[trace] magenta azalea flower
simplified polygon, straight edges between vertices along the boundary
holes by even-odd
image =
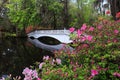
[[[117,13],[116,14],[116,18],[120,18],[120,12],[119,12]]]
[[[77,31],[78,38],[80,35],[81,37],[82,32],[79,28]]]
[[[81,28],[82,31],[85,31],[87,27],[86,24],[83,24]]]
[[[111,13],[109,9],[108,11],[107,9],[106,14],[110,14]]]
[[[83,43],[86,39],[86,37],[84,36],[83,37],[82,35],[81,40]]]
[[[91,70],[91,75],[94,76],[98,74],[98,71],[96,70]]]
[[[89,30],[90,31],[94,31],[94,27],[90,27]]]
[[[37,80],[43,80],[41,78],[37,78]]]
[[[113,75],[119,77],[120,79],[120,73],[116,72],[114,72]]]
[[[120,32],[118,30],[114,30],[114,34],[118,34]]]
[[[75,31],[75,29],[76,28],[72,27],[70,28],[69,29],[69,30],[71,33]]]
[[[100,31],[102,28],[102,26],[100,25],[97,27]]]
[[[86,37],[88,41],[92,41],[93,36],[89,35]]]

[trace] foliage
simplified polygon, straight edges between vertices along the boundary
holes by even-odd
[[[71,4],[70,6],[69,13],[71,16],[72,21],[71,22],[70,26],[77,26],[78,28],[84,23],[92,24],[96,18],[97,17],[96,12],[94,9],[93,5],[94,1],[95,0],[89,0],[91,1],[85,0],[77,0],[75,4]]]
[[[37,0],[36,7],[37,8],[37,12],[40,16],[41,20],[40,25],[47,27],[48,25],[51,26],[53,27],[51,28],[56,28],[62,25],[61,19],[62,15],[63,6],[62,3],[58,2],[60,1],[52,0]]]
[[[42,26],[48,28],[49,26],[55,29],[57,28],[66,27],[64,22],[65,12],[64,7],[65,7],[64,3],[65,5],[64,1],[62,2],[58,0],[28,0],[30,1],[24,0],[10,0],[9,4],[6,4],[6,6],[9,10],[8,12],[8,16],[10,20],[16,27],[17,28],[21,29],[25,28],[29,26]],[[68,19],[69,26],[74,26],[79,28],[83,23],[93,24],[91,23],[94,21],[95,21],[97,15],[95,13],[93,6],[94,0],[89,0],[91,1],[85,0],[77,0],[77,2],[75,3],[68,1],[67,5],[68,4],[69,4],[68,8],[69,12],[65,14],[68,16],[69,20]]]
[[[31,0],[28,1],[24,0],[11,0],[9,4],[6,4],[6,7],[9,9],[8,16],[11,22],[18,28],[22,29],[26,27],[31,25],[34,26],[51,26],[55,28],[59,28],[59,27],[63,26],[64,22],[63,20],[64,14],[63,15],[64,4],[58,1],[54,0],[35,0],[37,1]],[[70,17],[69,23],[71,23],[70,26],[76,26],[80,27],[83,22],[88,23],[94,19],[93,12],[92,14],[93,10],[93,6],[92,8],[93,1],[91,1],[87,3],[85,2],[87,1],[79,1],[79,3],[77,3],[82,5],[77,5],[80,7],[78,8],[74,6],[77,4],[73,4],[69,5],[69,13],[66,15],[70,14],[69,19]],[[72,12],[77,12],[75,13]],[[64,27],[66,27],[65,25]]]
[[[63,10],[63,5],[59,2],[55,0],[29,0],[30,1],[22,0],[11,0],[8,5],[7,3],[6,6],[9,10],[8,12],[8,16],[10,20],[13,24],[14,26],[15,24],[16,28],[22,29],[28,26],[40,26],[40,25],[48,27],[46,26],[60,26],[61,24],[60,20],[61,16],[62,8]]]
[[[10,10],[8,12],[8,16],[11,21],[17,28],[22,29],[25,27],[27,27],[29,25],[35,25],[39,23],[37,22],[41,20],[39,19],[37,19],[37,14],[35,8],[35,1],[31,0],[27,1],[29,2],[24,2],[21,0],[11,0],[9,4],[6,4],[6,7]],[[23,6],[26,5],[28,6]]]
[[[7,32],[3,35],[6,37],[16,37],[16,34],[12,33],[14,34],[10,33],[7,33]]]
[[[96,19],[97,15],[98,16],[96,11],[94,10],[95,6],[92,6],[96,4],[96,8],[97,8],[99,4],[99,8],[101,8],[100,5],[101,3],[103,6],[103,0],[97,1],[99,0],[76,0],[76,2],[72,2],[72,0],[68,1],[70,0],[28,0],[30,1],[24,0],[3,0],[7,4],[5,4],[8,9],[8,16],[10,20],[10,23],[8,25],[11,23],[17,28],[21,29],[25,28],[24,29],[29,26],[34,26],[32,27],[40,26],[48,28],[49,26],[53,28],[51,29],[54,29],[66,27],[67,23],[65,23],[65,20],[70,24],[67,26],[74,26],[78,28],[84,23],[92,24]],[[65,6],[65,1],[67,1],[68,7],[68,13],[64,12],[67,10],[64,10]],[[68,19],[66,20],[65,18],[65,14]],[[1,4],[2,4],[2,0],[0,3]],[[7,22],[6,18],[5,21]]]

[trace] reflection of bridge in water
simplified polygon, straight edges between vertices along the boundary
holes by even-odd
[[[68,30],[37,30],[33,32],[32,32],[28,34],[27,33],[28,37],[38,38],[43,37],[48,37],[56,39],[62,43],[70,43],[73,41],[71,40],[70,39],[69,34],[70,36],[70,31]]]
[[[67,51],[67,50],[72,51],[74,50],[72,47],[61,43],[60,44],[50,45],[46,44],[42,42],[37,39],[32,39],[28,38],[29,43],[30,42],[37,47],[48,51],[52,52],[60,50]]]

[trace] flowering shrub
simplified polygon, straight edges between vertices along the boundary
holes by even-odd
[[[89,41],[89,38],[87,42],[85,38],[83,42],[83,40],[79,37],[75,35],[76,33],[73,36],[73,32],[71,37],[75,37],[74,38],[73,40],[76,42],[72,42],[79,45],[75,46],[75,53],[77,53],[77,55],[76,62],[77,60],[80,65],[81,63],[85,64],[86,60],[91,67],[88,68],[92,69],[93,67],[93,70],[91,70],[91,77],[90,75],[89,79],[97,80],[98,79],[103,80],[112,79],[110,80],[114,79],[116,80],[120,78],[119,75],[120,71],[119,67],[120,65],[119,60],[120,62],[120,55],[119,57],[120,51],[119,52],[120,46],[120,23],[117,21],[111,21],[104,19],[102,19],[101,22],[97,22],[93,24],[93,27],[84,25],[84,29],[82,25],[81,29],[85,31],[81,33],[84,34],[80,36],[83,36],[85,34],[89,34],[91,36],[92,34],[92,36]],[[80,40],[75,41],[78,37]],[[77,30],[76,31],[77,33]],[[77,34],[78,36],[78,33]],[[84,61],[81,61],[82,60]]]
[[[116,18],[120,19],[120,12],[119,12],[117,13],[116,14]]]
[[[107,10],[106,13],[108,15],[111,13],[110,10]]]
[[[30,80],[37,79],[38,78],[38,74],[36,70],[28,69],[30,68],[25,68],[22,73],[22,74],[26,75],[25,76],[24,80]]]
[[[37,78],[38,76],[43,80],[49,80],[47,79],[52,80],[62,80],[66,79],[67,80],[74,79],[78,79],[78,80],[82,79],[82,80],[86,78],[83,76],[87,75],[87,71],[88,72],[86,68],[87,68],[87,67],[83,69],[81,64],[81,67],[79,64],[75,63],[75,64],[71,62],[68,61],[69,65],[66,65],[65,62],[58,58],[54,59],[49,57],[50,56],[46,56],[43,58],[44,62],[38,63],[37,64],[39,65],[39,69],[37,66],[36,69],[37,70],[39,74],[37,75],[39,76],[35,75],[36,79],[37,80],[38,80]],[[23,75],[25,72],[25,76],[28,75],[30,76],[27,76],[31,78],[27,79],[26,79],[27,77],[24,78],[24,80],[33,80],[32,78],[33,76],[32,69],[25,68],[23,71]]]

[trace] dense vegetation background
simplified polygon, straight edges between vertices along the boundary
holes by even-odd
[[[98,16],[105,16],[107,11],[109,10],[110,12],[110,14],[114,20],[116,20],[115,16],[118,11],[119,13],[120,9],[120,0],[0,0],[0,31],[4,32],[8,32],[12,33],[12,36],[21,36],[25,35],[26,32],[29,32],[36,29],[59,29],[68,28],[72,26],[80,28],[79,27],[84,23],[91,24],[96,20]],[[6,34],[4,34],[0,32],[0,36],[4,35]],[[8,33],[7,35],[9,35]]]

